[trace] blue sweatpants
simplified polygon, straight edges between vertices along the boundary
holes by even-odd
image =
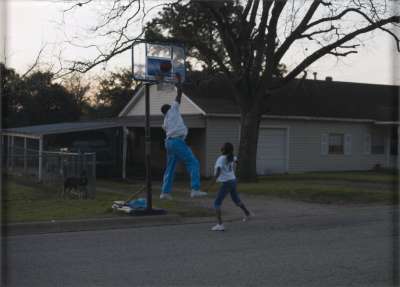
[[[223,201],[227,194],[230,193],[231,198],[234,203],[238,206],[241,204],[241,201],[237,191],[237,183],[236,179],[232,180],[231,180],[224,182],[221,183],[221,186],[214,202],[214,208],[216,209],[220,209]]]
[[[190,175],[191,181],[191,188],[194,190],[200,190],[200,177],[199,162],[194,155],[183,139],[174,138],[172,139],[167,139],[165,143],[165,147],[167,152],[167,165],[164,174],[162,189],[162,193],[170,193],[172,188],[174,177],[176,165],[178,161],[182,161],[185,165],[187,170]]]

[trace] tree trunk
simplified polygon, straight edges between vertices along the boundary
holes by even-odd
[[[242,114],[241,119],[241,123],[239,153],[238,175],[239,175],[241,181],[246,182],[254,182],[257,180],[256,171],[257,147],[259,131],[261,116],[257,111],[251,111],[245,114]]]

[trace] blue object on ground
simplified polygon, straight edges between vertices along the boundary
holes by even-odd
[[[135,208],[146,208],[147,206],[147,202],[145,198],[137,198],[139,199],[129,201],[127,204],[129,207],[137,209]]]

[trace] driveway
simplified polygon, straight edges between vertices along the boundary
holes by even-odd
[[[392,207],[383,205],[325,205],[259,197],[243,196],[243,201],[257,214],[253,220],[245,223],[240,221],[241,213],[228,199],[225,204],[226,232],[209,232],[213,222],[141,227],[123,229],[17,236],[9,237],[7,241],[7,274],[8,286],[161,286],[361,286],[392,286],[392,273],[394,264]],[[209,204],[211,199],[202,199],[199,204]]]

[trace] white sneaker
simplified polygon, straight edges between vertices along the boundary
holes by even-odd
[[[164,193],[163,191],[160,195],[160,199],[171,200],[172,198],[172,196],[168,193]]]
[[[244,222],[248,221],[255,217],[255,214],[251,212],[250,213],[250,214],[244,217],[242,220]]]
[[[210,229],[213,231],[224,231],[224,225],[222,224],[218,224],[216,225]]]
[[[190,196],[192,197],[190,198],[198,197],[202,197],[207,196],[207,192],[203,192],[198,190],[192,190]]]

